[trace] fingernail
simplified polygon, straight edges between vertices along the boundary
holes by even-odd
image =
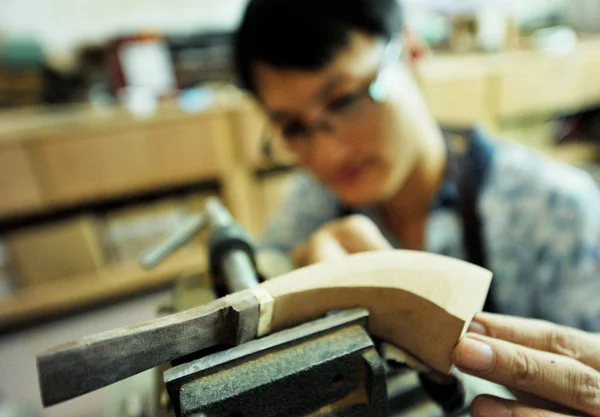
[[[479,373],[489,371],[492,367],[494,363],[494,353],[490,346],[480,341],[474,339],[466,335],[459,344],[457,348],[455,358],[457,366],[465,370]]]
[[[468,332],[475,333],[482,335],[487,335],[487,331],[485,326],[477,321],[473,320],[470,324],[468,328]]]
[[[477,417],[510,417],[511,413],[508,407],[503,403],[494,399],[486,397],[480,397],[473,403],[472,410],[472,416]]]

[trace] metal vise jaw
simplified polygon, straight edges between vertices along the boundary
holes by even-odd
[[[222,351],[192,362],[174,367],[165,372],[164,381],[177,417],[222,417],[323,416],[388,416],[385,367],[367,331],[368,311],[360,309],[339,312],[318,320]]]

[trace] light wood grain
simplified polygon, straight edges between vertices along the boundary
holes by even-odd
[[[0,150],[0,215],[11,214],[20,211],[33,209],[40,206],[42,202],[41,193],[37,182],[24,149],[20,146],[12,146]]]
[[[148,127],[162,123],[187,122],[200,117],[226,114],[232,107],[236,108],[240,105],[238,99],[227,94],[219,94],[216,102],[205,110],[195,113],[188,113],[179,108],[175,102],[161,104],[156,113],[149,117],[140,117],[119,106],[115,106],[98,110],[87,104],[80,104],[58,105],[51,108],[45,107],[6,110],[0,113],[0,147],[16,143],[27,144],[32,143],[61,141],[64,132],[75,131],[84,131],[88,134],[95,134],[116,129],[125,130]]]
[[[425,99],[432,113],[438,122],[444,124],[468,126],[485,122],[491,122],[493,118],[493,92],[491,87],[493,70],[482,59],[470,58],[433,58],[421,63],[416,74]]]
[[[221,135],[223,131],[219,125],[227,122],[228,118],[216,115],[211,117],[203,117],[182,123],[159,124],[152,127],[123,130],[118,129],[87,135],[83,132],[69,132],[59,141],[45,141],[29,146],[31,160],[42,184],[46,204],[56,206],[106,198],[194,181],[217,179],[226,168],[224,154],[220,153],[218,143],[224,139]]]
[[[96,271],[104,265],[105,256],[100,235],[99,222],[91,216],[81,216],[67,221],[55,222],[51,224],[39,227],[22,229],[6,236],[7,246],[13,258],[20,286],[37,285],[42,282],[55,280],[70,276],[81,275]]]
[[[144,270],[136,261],[127,262],[113,266],[104,268],[97,272],[71,277],[56,281],[47,282],[23,289],[14,296],[2,300],[0,304],[0,330],[6,328],[25,324],[29,322],[50,316],[72,312],[82,308],[88,308],[98,303],[112,301],[127,295],[134,294],[162,286],[171,283],[179,277],[204,272],[206,268],[205,248],[199,245],[194,245],[182,250],[151,271]]]
[[[460,260],[427,253],[394,250],[357,254],[332,263],[324,263],[305,268],[261,284],[259,291],[266,291],[273,297],[273,310],[270,332],[275,331],[316,318],[332,310],[363,307],[370,311],[370,333],[402,349],[438,371],[449,373],[452,368],[451,355],[454,347],[461,337],[473,316],[482,310],[492,277],[491,272]]]
[[[529,115],[557,113],[582,107],[583,101],[581,91],[577,89],[581,65],[579,56],[563,57],[548,55],[538,54],[530,56],[516,57],[498,66],[498,73],[500,82],[497,101],[497,117],[504,118],[523,117]]]

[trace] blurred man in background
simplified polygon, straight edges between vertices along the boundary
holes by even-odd
[[[545,321],[590,331],[600,331],[600,188],[586,173],[546,158],[519,145],[496,142],[478,129],[451,131],[439,127],[425,103],[411,71],[420,54],[420,46],[402,27],[402,11],[396,0],[250,0],[238,32],[235,47],[236,64],[242,85],[256,97],[268,116],[273,136],[298,158],[301,171],[279,215],[272,220],[261,241],[263,248],[291,254],[298,266],[339,259],[353,252],[398,248],[427,251],[463,259],[492,270],[494,278],[485,309],[502,315],[479,315],[455,350],[454,362],[462,371],[537,396],[533,404],[481,396],[473,403],[472,412],[475,416],[546,415],[544,410],[568,409],[600,416],[600,365],[595,358],[600,350],[600,336]],[[506,315],[542,319],[546,321],[512,319]],[[552,401],[549,406],[541,406],[539,398]]]
[[[272,133],[297,157],[302,170],[284,207],[267,229],[261,242],[264,247],[292,254],[298,266],[340,257],[349,253],[393,247],[432,252],[467,260],[492,270],[495,276],[485,309],[499,313],[543,319],[587,330],[600,330],[600,189],[587,173],[553,161],[516,144],[497,143],[478,129],[452,131],[439,127],[425,103],[411,70],[421,47],[403,28],[401,8],[396,0],[256,0],[249,3],[236,37],[235,60],[242,85],[256,97],[269,117]]]

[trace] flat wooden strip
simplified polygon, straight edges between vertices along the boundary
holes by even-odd
[[[43,404],[49,406],[90,392],[170,361],[209,347],[220,345],[233,345],[255,337],[258,323],[259,303],[250,293],[237,293],[202,306],[145,323],[109,331],[58,346],[37,355],[37,363]]]

